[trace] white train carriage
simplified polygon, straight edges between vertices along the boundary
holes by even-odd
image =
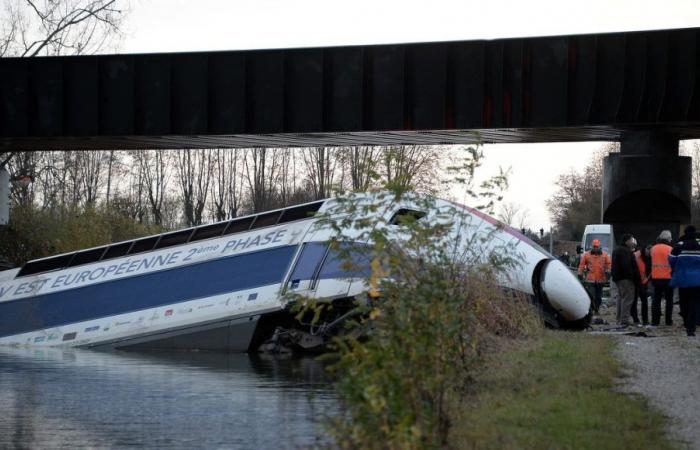
[[[337,211],[337,199],[320,201],[238,218],[231,220],[30,261],[21,268],[0,272],[0,345],[65,346],[112,348],[141,347],[240,351],[253,350],[280,326],[294,326],[284,294],[289,291],[340,302],[366,291],[369,261],[359,261],[358,269],[350,272],[327,242],[334,232],[318,218],[320,214]],[[436,199],[436,208],[452,208],[455,212],[455,236],[467,243],[470,233],[487,233],[490,240],[480,245],[508,242],[516,246],[521,264],[503,277],[503,285],[530,295],[536,300],[552,323],[582,325],[589,315],[589,299],[579,282],[560,262],[516,231],[473,209]],[[414,201],[389,202],[380,210],[388,221],[398,212],[416,207]],[[364,194],[366,202],[379,201],[375,195]],[[433,212],[426,210],[426,220],[434,220]],[[353,231],[349,230],[348,239],[353,240]]]

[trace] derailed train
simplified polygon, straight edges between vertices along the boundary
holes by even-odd
[[[0,272],[0,345],[41,346],[73,346],[97,348],[166,348],[253,351],[282,328],[299,330],[301,336],[309,336],[307,326],[294,321],[287,294],[291,292],[340,304],[368,292],[369,260],[361,261],[350,270],[329,241],[338,232],[328,225],[330,219],[346,214],[347,197],[329,199],[192,228],[30,261],[20,268]],[[449,215],[453,239],[465,246],[476,246],[484,254],[508,247],[515,250],[519,264],[502,274],[501,285],[532,297],[551,325],[583,328],[589,319],[590,302],[587,293],[568,268],[521,233],[472,208],[438,199],[431,200],[429,208],[410,195],[398,200],[392,196],[376,194],[352,194],[352,200],[373,206],[372,213],[401,240],[401,222],[394,220],[398,215],[413,214],[421,220],[436,220]],[[361,239],[361,231],[349,227],[343,234],[348,242]]]

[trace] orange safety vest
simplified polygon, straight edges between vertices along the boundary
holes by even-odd
[[[640,250],[636,250],[634,254],[640,275],[641,284],[643,285],[647,284],[648,280],[646,273],[646,264]]]
[[[658,243],[651,248],[651,263],[652,261],[651,276],[652,279],[671,279],[672,274],[671,271],[671,267],[669,263],[669,256],[673,248],[669,244],[663,243]]]
[[[586,275],[586,281],[591,282],[605,282],[607,278],[606,273],[610,272],[611,266],[611,260],[609,255],[604,250],[599,254],[592,254],[589,250],[583,254],[578,269],[579,274],[583,275],[586,268],[588,271]]]

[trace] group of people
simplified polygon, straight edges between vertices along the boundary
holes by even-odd
[[[617,290],[617,323],[624,327],[634,324],[655,327],[660,326],[661,316],[661,302],[665,301],[664,320],[667,327],[673,324],[674,289],[678,288],[680,312],[687,335],[695,336],[696,327],[700,322],[700,237],[693,226],[689,226],[684,229],[684,234],[673,246],[671,231],[665,230],[660,233],[655,244],[644,247],[639,246],[633,235],[626,234],[621,237],[621,243],[613,251],[611,256],[602,249],[598,240],[593,240],[591,250],[584,253],[578,267],[579,276],[583,279],[591,294],[594,312],[598,313],[602,300],[603,285],[611,278]],[[650,292],[652,297],[651,314],[651,322],[649,322],[648,299]],[[637,304],[639,299],[641,303],[641,312],[642,320],[640,324]]]

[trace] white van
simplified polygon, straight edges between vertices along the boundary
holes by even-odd
[[[611,255],[615,245],[615,240],[613,230],[613,226],[609,224],[590,224],[585,227],[581,243],[581,247],[584,252],[591,249],[593,240],[598,239],[603,250]]]

